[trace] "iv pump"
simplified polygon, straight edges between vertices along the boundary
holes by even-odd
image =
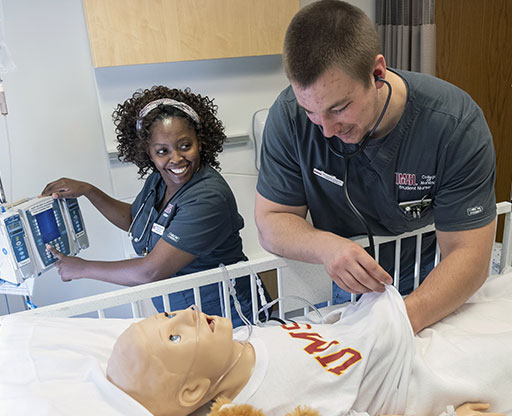
[[[26,199],[16,204],[4,205],[0,207],[0,293],[19,293],[19,286],[34,287],[26,284],[29,279],[35,278],[53,267],[57,259],[45,248],[48,243],[66,255],[76,255],[79,251],[89,247],[89,242],[82,215],[77,199],[54,199],[50,197]],[[22,293],[29,295],[33,293]]]

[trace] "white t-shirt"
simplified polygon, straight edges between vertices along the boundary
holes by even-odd
[[[259,328],[255,327],[250,341],[255,350],[256,362],[251,379],[235,399],[234,403],[247,403],[261,409],[269,416],[282,415],[300,405],[308,405],[324,416],[351,414],[355,415],[359,412],[378,413],[401,412],[405,410],[408,385],[414,356],[413,334],[402,299],[394,287],[389,286],[383,294],[372,293],[364,295],[358,303],[345,309],[340,320],[332,324],[317,325],[302,323]]]
[[[235,399],[235,403],[250,403],[270,415],[281,415],[299,405],[307,405],[317,410],[324,416],[368,414],[399,414],[419,416],[440,415],[450,405],[456,407],[468,401],[490,403],[492,412],[512,414],[512,275],[491,279],[457,311],[413,337],[404,302],[398,292],[390,285],[383,294],[372,293],[363,295],[359,302],[343,310],[340,319],[331,324],[317,325],[293,324],[268,328],[256,328],[250,341],[256,351],[256,365],[250,381]],[[337,353],[338,360],[331,361],[325,357]],[[341,371],[328,371],[344,367]]]

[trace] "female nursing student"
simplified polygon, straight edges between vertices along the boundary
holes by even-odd
[[[234,195],[226,182],[215,169],[219,167],[217,157],[226,138],[223,125],[216,117],[217,106],[206,96],[191,93],[189,89],[179,90],[157,85],[148,90],[137,91],[114,111],[113,116],[118,142],[119,159],[137,165],[141,179],[149,173],[143,188],[132,204],[116,200],[89,183],[63,178],[48,184],[41,195],[51,195],[55,198],[68,198],[84,196],[113,224],[129,233],[134,249],[142,257],[116,262],[88,261],[80,258],[64,256],[52,247],[47,248],[58,260],[56,264],[63,281],[84,278],[89,278],[123,285],[132,286],[217,267],[222,263],[226,265],[245,260],[239,230],[245,225],[238,211]],[[214,284],[201,289],[202,310],[220,314],[219,286]],[[236,292],[246,316],[251,316],[249,277],[236,285]],[[194,303],[193,292],[189,290],[170,295],[171,309],[181,309]],[[161,298],[153,300],[158,311],[164,311]],[[233,311],[233,318],[239,316]]]

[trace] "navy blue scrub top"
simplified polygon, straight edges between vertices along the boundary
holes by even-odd
[[[219,263],[230,264],[247,259],[242,250],[242,242],[239,232],[244,226],[244,220],[238,212],[235,198],[229,186],[217,171],[208,166],[199,171],[166,202],[158,212],[157,208],[165,196],[166,185],[159,173],[155,172],[148,177],[144,186],[131,207],[131,212],[134,223],[132,229],[132,243],[136,253],[143,256],[145,251],[150,252],[161,238],[171,245],[198,257],[175,275],[181,275],[218,267]]]
[[[337,139],[326,139],[318,126],[312,123],[298,103],[290,86],[282,92],[271,108],[264,130],[257,190],[265,198],[283,205],[308,207],[315,227],[347,238],[366,233],[366,229],[351,210],[345,196],[343,187],[347,187],[352,201],[365,218],[375,235],[397,235],[435,222],[437,229],[443,231],[460,231],[478,228],[490,223],[496,216],[494,189],[495,169],[495,154],[491,135],[481,110],[468,94],[453,85],[428,75],[398,70],[391,70],[402,78],[407,88],[407,99],[404,111],[397,125],[386,137],[370,141],[365,151],[350,159],[348,184],[344,183],[345,161],[329,150],[327,141],[331,140],[337,149],[345,152],[354,150],[354,146],[348,145]],[[412,272],[414,256],[414,240],[402,243],[402,273]],[[423,199],[432,200],[418,218],[407,214],[399,204]],[[384,268],[392,273],[394,262],[394,247],[381,247],[380,261]],[[435,236],[431,235],[424,240],[423,259],[429,263],[434,256]]]

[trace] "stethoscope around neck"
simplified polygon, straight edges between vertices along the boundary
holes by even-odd
[[[134,237],[132,233],[132,229],[139,216],[146,205],[149,198],[155,191],[155,189],[151,189],[147,196],[144,199],[141,205],[137,211],[132,221],[128,230],[128,235],[129,239],[137,243],[141,241],[148,228],[151,218],[152,211],[154,208],[152,207],[142,231],[137,237]]]
[[[385,83],[388,88],[388,94],[383,108],[375,124],[371,130],[365,134],[358,147],[358,148],[350,152],[344,152],[340,151],[335,148],[331,138],[326,138],[330,152],[345,160],[345,165],[343,185],[345,195],[350,208],[366,229],[369,242],[369,254],[375,259],[375,251],[374,236],[370,228],[368,223],[353,203],[350,198],[348,190],[348,171],[350,158],[357,155],[363,151],[371,138],[379,126],[387,110],[392,93],[392,88],[390,83],[385,79],[375,76],[375,81],[380,81]]]

